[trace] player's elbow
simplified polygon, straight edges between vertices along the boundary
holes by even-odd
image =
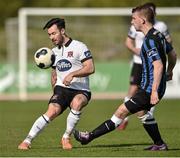
[[[89,71],[89,74],[91,74],[95,73],[95,67],[94,62],[91,62],[91,64],[89,64],[89,69],[88,67]]]
[[[89,73],[91,74],[95,73],[95,67],[93,65],[90,69]]]

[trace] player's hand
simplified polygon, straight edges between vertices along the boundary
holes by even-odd
[[[153,105],[157,104],[159,101],[159,99],[157,91],[152,91],[151,94],[151,98],[150,103]]]
[[[166,75],[166,81],[168,81],[172,80],[173,74],[172,72],[167,72]]]
[[[64,78],[63,83],[64,85],[69,86],[70,85],[72,80],[73,80],[73,76],[70,74],[69,74]]]

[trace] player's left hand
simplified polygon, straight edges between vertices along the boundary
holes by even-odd
[[[151,100],[150,101],[152,105],[154,105],[158,103],[159,101],[159,99],[157,91],[152,91],[151,96]]]

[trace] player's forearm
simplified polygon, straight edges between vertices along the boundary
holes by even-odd
[[[93,59],[88,59],[90,60],[85,60],[87,61],[83,62],[83,67],[80,69],[73,72],[71,72],[72,77],[85,77],[94,73],[95,72],[95,68],[94,64]]]
[[[167,73],[171,73],[173,70],[176,64],[177,56],[174,50],[168,54],[168,62]]]
[[[72,76],[75,77],[85,77],[90,75],[94,73],[95,71],[94,66],[89,66],[91,67],[87,66],[89,67],[83,67],[83,68],[76,71],[72,72]]]
[[[161,62],[159,61],[157,62],[154,64],[153,63],[154,67],[154,73],[153,71],[154,76],[152,88],[152,91],[158,91],[158,88],[161,81],[163,70],[163,66]]]

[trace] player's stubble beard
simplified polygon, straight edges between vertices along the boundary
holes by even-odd
[[[53,43],[55,46],[59,46],[60,47],[64,44],[65,38],[62,36],[59,41],[59,43],[57,43],[53,42]]]

